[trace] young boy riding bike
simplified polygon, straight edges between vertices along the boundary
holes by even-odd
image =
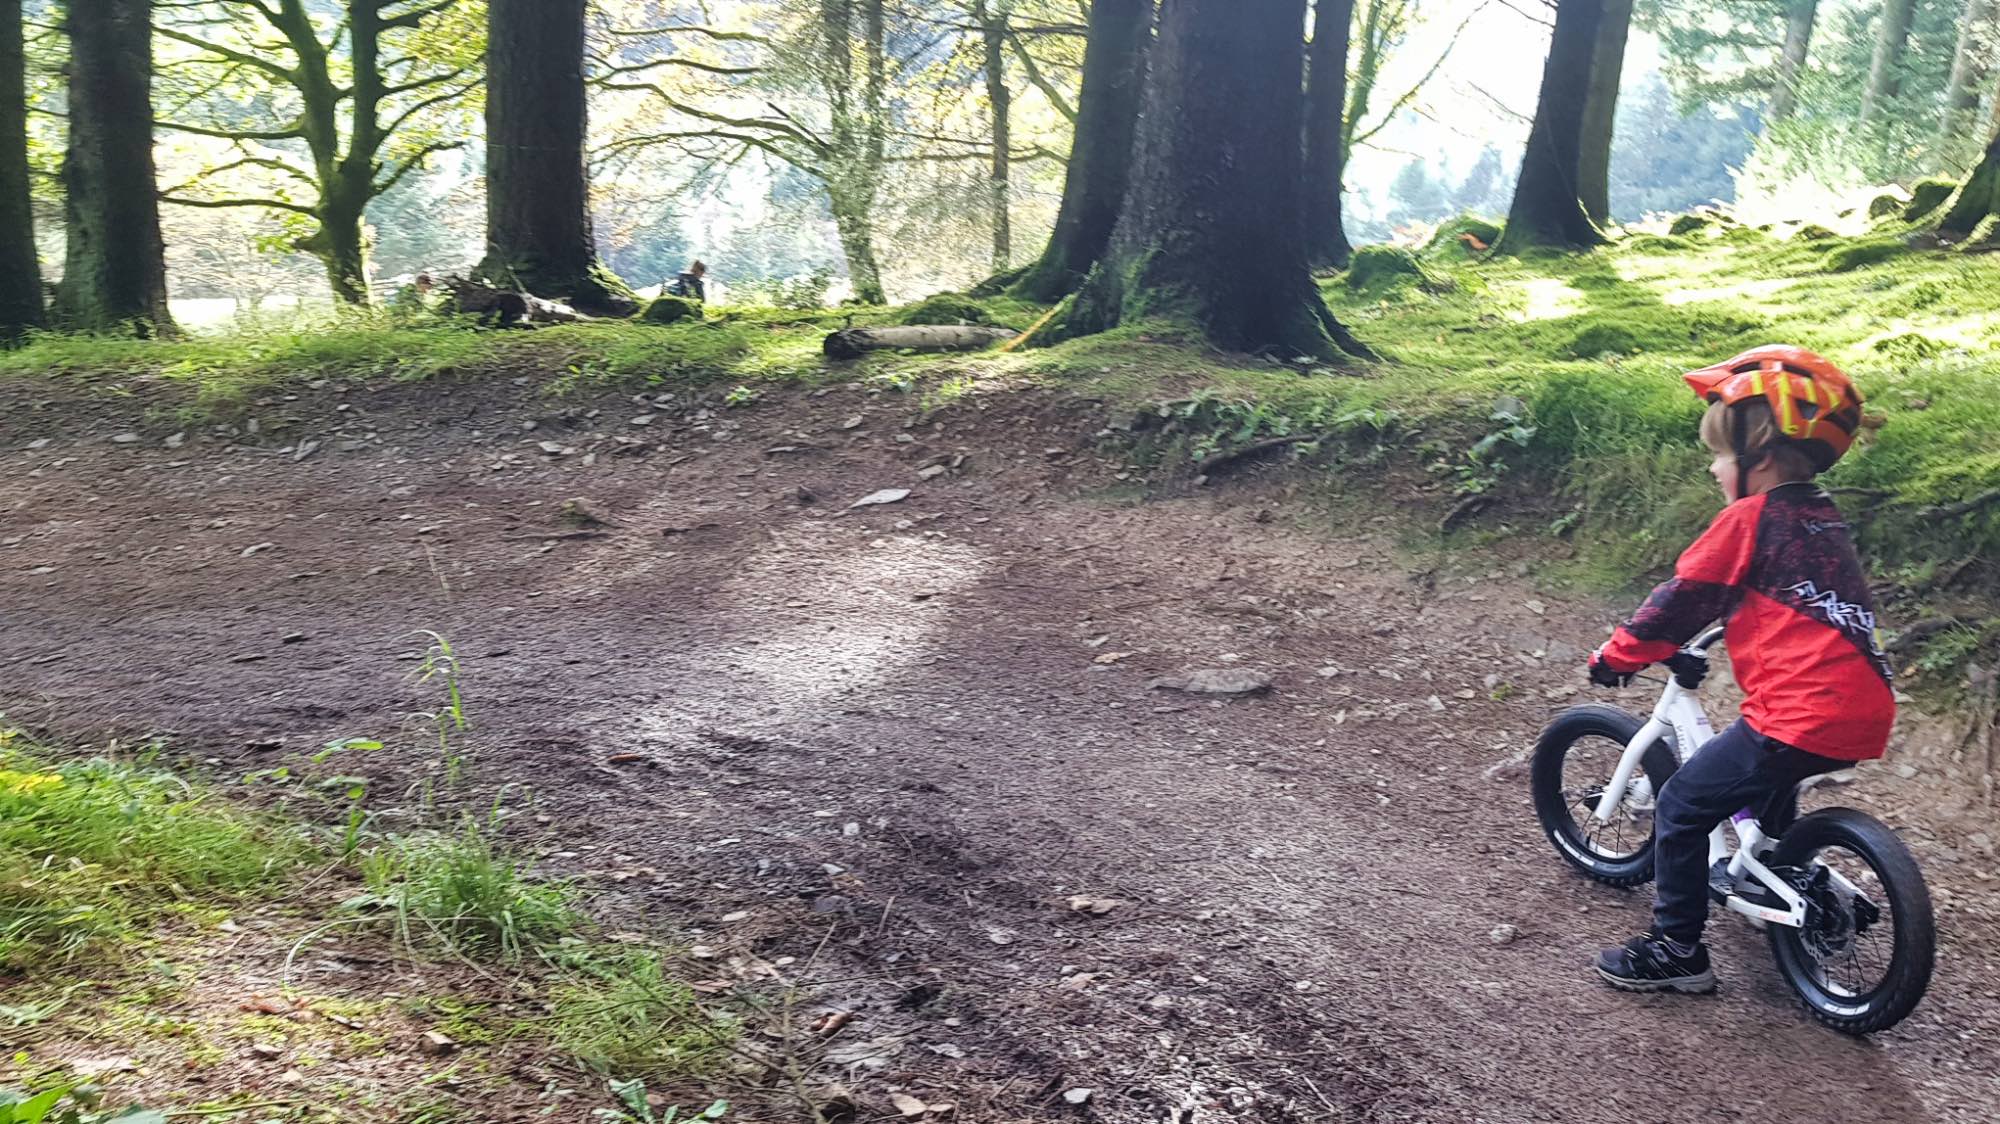
[[[1725,617],[1732,668],[1745,696],[1741,718],[1699,749],[1660,790],[1654,814],[1656,891],[1653,929],[1597,956],[1596,970],[1615,987],[1638,991],[1708,992],[1716,985],[1702,937],[1710,897],[1707,837],[1719,823],[1741,809],[1780,811],[1801,780],[1883,755],[1895,713],[1890,668],[1875,639],[1875,607],[1846,523],[1828,495],[1811,482],[1850,449],[1861,420],[1861,397],[1850,380],[1830,362],[1801,348],[1768,345],[1683,377],[1709,405],[1699,433],[1715,457],[1710,470],[1730,503],[1679,560],[1675,572],[1588,661],[1593,683],[1621,687],[1648,664],[1668,658],[1712,621]]]

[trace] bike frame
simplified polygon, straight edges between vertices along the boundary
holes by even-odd
[[[1597,823],[1608,823],[1628,801],[1645,804],[1654,797],[1651,782],[1640,766],[1647,748],[1667,736],[1679,761],[1684,764],[1715,732],[1699,700],[1698,688],[1684,686],[1678,674],[1672,674],[1649,719],[1627,745],[1592,817]],[[1789,908],[1775,909],[1746,900],[1734,891],[1723,902],[1727,908],[1759,922],[1804,927],[1806,902],[1792,887],[1760,861],[1778,841],[1765,833],[1752,811],[1745,808],[1714,829],[1709,840],[1709,866],[1726,858],[1732,885],[1740,889],[1749,883],[1763,887]],[[1702,635],[1682,651],[1705,660],[1708,649],[1721,640],[1723,630],[1717,627]],[[1733,850],[1728,836],[1732,828],[1737,842]]]

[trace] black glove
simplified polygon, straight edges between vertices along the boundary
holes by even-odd
[[[1592,653],[1588,661],[1588,674],[1591,682],[1598,686],[1610,688],[1624,687],[1630,684],[1636,673],[1617,671],[1604,662],[1601,649]]]

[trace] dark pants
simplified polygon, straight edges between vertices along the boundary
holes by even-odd
[[[1701,747],[1672,777],[1658,796],[1655,817],[1655,926],[1670,939],[1689,944],[1699,941],[1708,913],[1708,837],[1712,829],[1738,811],[1750,807],[1774,834],[1786,825],[1773,821],[1789,809],[1796,785],[1812,776],[1852,767],[1853,763],[1809,753],[1766,737],[1740,719]]]

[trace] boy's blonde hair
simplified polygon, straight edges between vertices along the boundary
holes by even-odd
[[[1739,423],[1733,412],[1742,412],[1743,448],[1747,451],[1763,451],[1769,461],[1791,480],[1810,480],[1817,474],[1810,458],[1784,438],[1776,423],[1770,404],[1762,399],[1748,399],[1733,405],[1717,402],[1710,404],[1701,421],[1700,438],[1716,456],[1733,456],[1738,452],[1733,431]]]

